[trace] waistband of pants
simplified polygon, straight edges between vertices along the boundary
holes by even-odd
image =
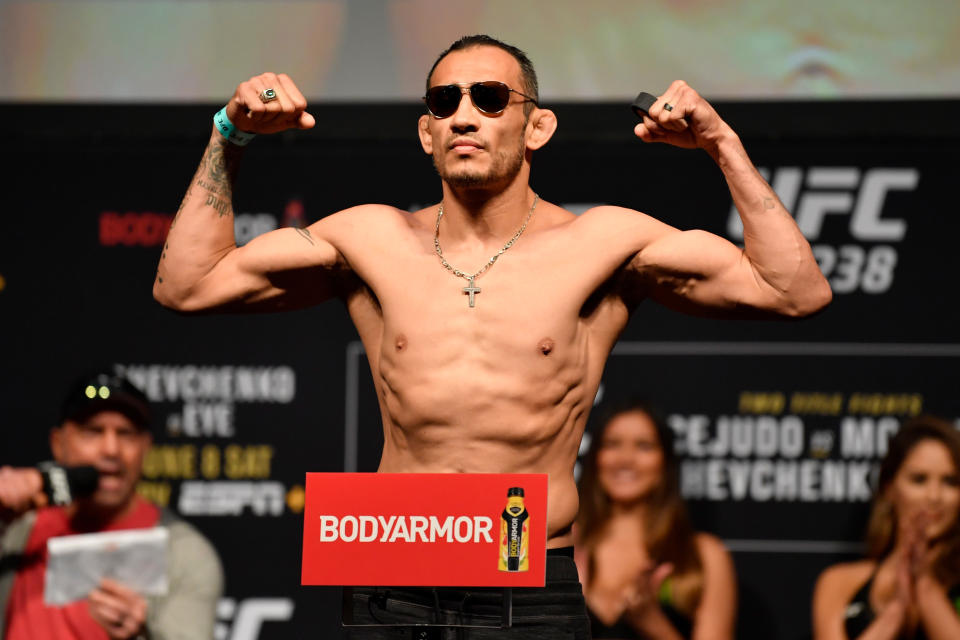
[[[546,561],[544,587],[513,587],[514,601],[521,605],[531,597],[535,603],[541,594],[571,593],[583,598],[577,568],[572,556],[572,547],[548,550]],[[347,589],[355,593],[405,595],[413,595],[433,604],[434,597],[460,599],[469,592],[473,598],[480,597],[497,603],[504,592],[503,588],[491,587],[355,587]]]
[[[547,585],[558,582],[580,581],[576,565],[573,559],[574,557],[573,546],[551,549],[547,550],[545,577]]]
[[[549,620],[566,624],[585,624],[586,616],[582,591],[575,563],[565,550],[546,555],[545,587],[515,587],[511,589],[486,587],[344,587],[344,626],[394,626],[423,625],[499,627],[502,622],[506,593],[512,602],[512,619],[516,625],[542,623]]]

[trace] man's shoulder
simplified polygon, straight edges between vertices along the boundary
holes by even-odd
[[[202,541],[203,543],[210,544],[202,532],[195,526],[168,508],[159,508],[160,514],[156,525],[167,528],[170,533],[171,541],[186,539],[191,540]]]
[[[334,217],[355,219],[358,218],[368,218],[402,220],[408,220],[413,217],[420,216],[430,208],[414,211],[407,211],[391,205],[379,203],[367,203],[352,206],[330,215],[328,218]]]
[[[623,245],[633,251],[639,251],[650,242],[675,229],[651,216],[639,211],[620,206],[603,204],[590,207],[580,213],[569,226],[571,232],[575,234],[580,242],[596,241],[610,247],[611,243],[617,246]]]
[[[365,235],[379,231],[388,231],[392,233],[399,229],[425,226],[430,215],[430,207],[416,211],[409,211],[385,204],[369,203],[353,206],[336,212],[320,219],[314,224],[319,228],[335,229],[343,232],[360,231]]]
[[[584,228],[593,226],[602,227],[606,222],[619,219],[627,220],[632,216],[643,215],[638,212],[623,208],[609,205],[595,205],[583,206],[569,205],[563,206],[541,200],[533,216],[535,220],[531,226],[535,228],[564,231],[575,233]]]
[[[18,517],[12,521],[0,527],[0,557],[21,552],[26,545],[30,534],[36,521],[37,511],[30,511]]]
[[[604,204],[598,204],[584,210],[578,216],[579,219],[597,223],[622,220],[636,223],[635,222],[643,220],[656,221],[653,217],[640,211],[621,206]]]

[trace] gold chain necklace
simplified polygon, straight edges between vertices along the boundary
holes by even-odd
[[[454,275],[468,280],[468,285],[462,289],[463,293],[469,296],[469,307],[475,307],[475,294],[480,293],[482,288],[475,286],[475,279],[491,267],[503,253],[511,247],[524,231],[538,203],[539,197],[536,193],[535,198],[526,218],[521,226],[511,239],[474,274],[468,274],[450,265],[444,257],[439,241],[439,227],[444,211],[442,201],[439,206],[435,229],[434,243],[436,252],[443,266]]]

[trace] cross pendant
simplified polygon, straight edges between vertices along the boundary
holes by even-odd
[[[463,288],[462,291],[469,296],[469,307],[475,307],[475,294],[482,292],[480,287],[475,286],[475,277],[469,278],[469,285]]]

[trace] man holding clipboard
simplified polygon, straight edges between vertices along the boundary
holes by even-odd
[[[256,135],[315,125],[299,88],[284,74],[265,73],[240,84],[227,105],[215,117],[209,145],[174,221],[158,267],[153,295],[164,305],[182,312],[275,310],[306,307],[337,296],[344,302],[364,344],[380,405],[385,439],[380,473],[544,473],[548,475],[546,588],[514,591],[514,632],[521,637],[588,637],[587,621],[570,551],[578,499],[573,470],[582,433],[610,350],[639,302],[646,298],[695,314],[798,318],[821,310],[832,294],[794,220],[749,160],[738,137],[705,100],[683,82],[675,82],[649,108],[635,132],[642,140],[707,150],[723,172],[744,224],[745,249],[707,232],[679,230],[639,212],[612,206],[599,206],[578,216],[540,198],[529,186],[532,153],[547,143],[558,125],[554,113],[539,106],[536,76],[524,52],[484,35],[461,38],[439,57],[427,78],[426,111],[416,127],[424,151],[431,156],[441,180],[442,202],[414,213],[371,203],[328,215],[304,229],[279,229],[236,248],[233,229],[232,186],[245,145]]]
[[[50,444],[56,462],[39,469],[0,467],[0,639],[9,640],[52,638],[67,640],[178,638],[185,640],[209,640],[213,634],[216,606],[223,589],[222,569],[216,551],[200,533],[165,509],[161,509],[136,494],[144,457],[151,444],[149,406],[146,397],[126,379],[108,372],[100,372],[78,379],[61,405],[61,423],[50,431]]]

